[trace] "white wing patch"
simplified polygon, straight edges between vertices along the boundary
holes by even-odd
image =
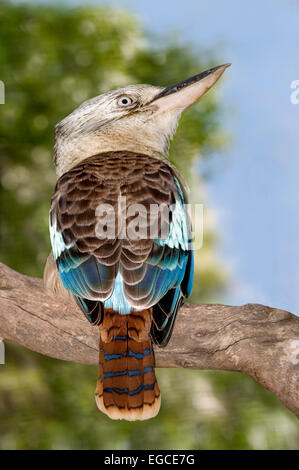
[[[75,243],[74,242],[70,243],[72,244],[66,245],[64,241],[61,233],[57,229],[57,221],[55,218],[53,226],[52,224],[51,226],[51,221],[49,221],[50,236],[53,254],[55,260],[57,260],[61,254],[65,249],[68,249],[73,247]]]

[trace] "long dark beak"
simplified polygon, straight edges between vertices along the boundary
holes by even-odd
[[[224,72],[226,68],[232,64],[228,63],[210,69],[183,81],[167,87],[154,97],[150,103],[148,103],[157,106],[158,113],[172,110],[173,109],[181,109],[182,111],[190,106],[211,88]]]

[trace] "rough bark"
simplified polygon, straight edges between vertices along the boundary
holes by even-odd
[[[299,318],[288,312],[274,308],[256,304],[249,304],[241,306],[230,306],[214,304],[203,305],[185,304],[180,310],[172,338],[168,346],[164,349],[156,348],[156,362],[158,367],[180,367],[194,369],[213,369],[242,372],[252,377],[264,387],[274,393],[284,405],[299,417]],[[0,263],[0,338],[13,341],[32,350],[58,359],[88,364],[98,364],[98,329],[88,323],[73,301],[49,294],[44,288],[43,281],[20,274]]]

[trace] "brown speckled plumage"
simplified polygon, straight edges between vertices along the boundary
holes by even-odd
[[[101,239],[96,236],[96,225],[102,222],[100,216],[96,216],[96,209],[101,204],[110,204],[115,210],[115,232],[118,233],[118,222],[119,218],[118,201],[119,196],[125,196],[127,207],[133,204],[141,204],[149,210],[150,204],[173,204],[178,197],[178,193],[171,168],[168,164],[155,158],[130,152],[111,152],[90,157],[59,178],[52,201],[50,215],[52,221],[57,219],[57,228],[62,234],[66,245],[75,242],[75,250],[79,250],[81,255],[92,255],[102,264],[107,266],[106,279],[102,284],[102,291],[97,291],[96,296],[98,300],[104,300],[111,295],[114,280],[121,266],[125,289],[128,299],[134,301],[136,305],[147,309],[149,298],[137,299],[135,284],[143,277],[146,268],[144,263],[153,248],[153,239],[146,238],[134,240],[126,238]],[[159,231],[163,226],[164,234],[168,219],[164,218],[158,225]],[[132,216],[126,219],[127,227],[134,216]],[[150,231],[149,216],[145,222]],[[163,248],[155,247],[156,251]]]

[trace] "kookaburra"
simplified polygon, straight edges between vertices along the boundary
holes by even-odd
[[[98,408],[113,419],[142,420],[154,417],[160,409],[160,390],[155,376],[153,344],[164,347],[170,339],[176,316],[184,298],[190,296],[193,280],[193,257],[191,241],[191,230],[185,205],[187,201],[186,189],[182,176],[168,160],[169,143],[175,131],[182,112],[208,91],[230,64],[226,64],[211,69],[167,88],[148,85],[133,85],[111,91],[86,101],[56,126],[55,161],[58,180],[51,203],[50,216],[50,231],[52,250],[45,269],[45,283],[56,295],[67,290],[91,323],[98,326],[100,334],[99,375],[95,396]],[[136,224],[136,211],[139,224]]]

